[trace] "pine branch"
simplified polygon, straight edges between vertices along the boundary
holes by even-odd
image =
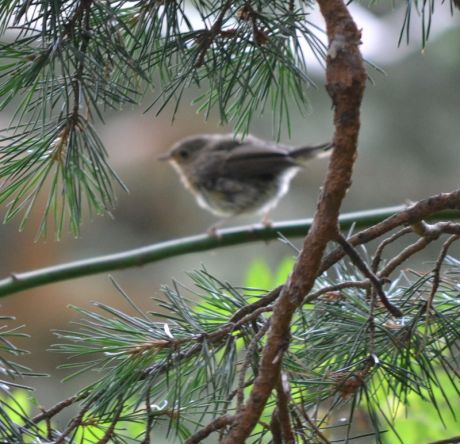
[[[102,304],[95,304],[103,313],[79,309],[84,318],[74,331],[56,332],[63,342],[55,346],[55,350],[75,356],[65,367],[75,369],[75,374],[92,370],[103,370],[103,376],[73,396],[29,419],[26,415],[21,431],[12,429],[0,436],[10,439],[16,433],[32,436],[47,433],[48,439],[78,436],[88,427],[96,427],[106,439],[120,439],[126,428],[122,425],[132,421],[145,423],[144,434],[160,421],[169,421],[169,428],[185,439],[191,436],[198,442],[223,425],[219,418],[228,417],[232,426],[239,410],[236,400],[247,386],[252,388],[260,375],[260,365],[253,365],[251,376],[243,377],[251,357],[257,354],[255,345],[267,343],[266,329],[273,300],[279,299],[282,286],[251,303],[243,292],[201,270],[190,274],[196,290],[183,284],[163,288],[161,323],[157,317],[161,314],[140,311],[123,291],[122,295],[136,312],[136,317]],[[328,442],[322,431],[329,425],[328,414],[310,419],[307,412],[324,401],[331,411],[347,407],[350,396],[373,417],[384,399],[405,403],[408,392],[429,399],[434,406],[438,401],[433,393],[435,388],[447,389],[446,385],[437,380],[443,371],[455,387],[459,372],[449,363],[460,335],[457,293],[460,262],[447,256],[447,270],[442,274],[439,259],[434,272],[438,274],[437,290],[431,299],[430,334],[426,335],[427,301],[433,287],[431,274],[418,277],[407,289],[398,278],[387,293],[396,304],[404,307],[405,321],[393,320],[385,310],[375,310],[361,286],[340,289],[333,294],[319,295],[314,305],[303,306],[292,319],[289,348],[287,342],[281,372],[290,377],[290,387],[277,385],[278,409],[273,411],[274,399],[265,405],[261,436],[271,433],[275,443],[289,440],[293,433],[305,442],[316,440]],[[360,282],[360,273],[347,258],[331,270],[338,288],[342,282]],[[54,417],[72,404],[81,401],[79,410],[62,432],[55,425]],[[325,291],[329,278],[320,276],[316,283]],[[190,294],[196,295],[198,289],[200,298],[199,304],[189,302]],[[443,244],[440,257],[445,255],[452,238]],[[378,443],[379,425],[372,422]],[[235,359],[235,343],[239,345],[239,358]],[[272,413],[271,427],[264,420]],[[389,428],[396,418],[386,418]],[[441,393],[441,399],[448,403],[448,395]],[[207,421],[196,422],[197,414]],[[228,428],[225,424],[221,429],[222,436]],[[372,348],[367,344],[372,333]],[[372,314],[372,328],[368,320]]]
[[[13,273],[8,277],[0,280],[0,297],[48,284],[115,270],[141,266],[184,254],[192,253],[259,241],[266,241],[279,238],[280,234],[285,237],[303,236],[311,226],[312,219],[275,223],[269,227],[261,225],[237,227],[218,231],[218,235],[214,238],[205,234],[165,242],[123,252],[48,267],[27,272]],[[391,217],[396,213],[400,213],[398,225],[405,223],[407,216],[405,206],[400,206],[350,213],[340,216],[339,221],[341,230],[348,230],[351,226],[356,229],[369,226]],[[449,218],[460,218],[460,213],[454,210],[441,212],[445,207],[450,209],[451,205],[440,205],[433,214],[424,211],[419,217],[428,220],[435,220]],[[327,256],[326,263],[329,267],[342,257],[340,251]],[[365,237],[360,233],[350,239],[351,245],[356,245],[356,240]],[[386,227],[378,232],[380,236],[394,227],[390,228]]]

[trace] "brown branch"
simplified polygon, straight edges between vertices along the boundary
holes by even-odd
[[[387,277],[399,266],[410,257],[418,252],[422,250],[430,243],[435,240],[434,238],[422,237],[412,244],[405,248],[396,256],[392,258],[378,274],[379,277]]]
[[[229,425],[234,421],[234,417],[229,415],[225,415],[217,418],[210,423],[205,427],[194,434],[186,440],[184,444],[196,444],[200,443],[203,439],[207,438],[210,434],[223,428]]]
[[[413,232],[412,227],[405,227],[400,230],[389,237],[383,240],[378,246],[373,256],[372,264],[371,268],[376,273],[380,264],[382,254],[385,247],[391,243],[405,235]]]
[[[244,388],[246,387],[245,378],[246,372],[249,366],[255,350],[260,339],[264,336],[268,329],[270,325],[270,320],[267,320],[263,326],[252,339],[247,347],[245,359],[240,370],[238,381],[237,394],[237,411],[239,411],[244,402]]]
[[[361,258],[351,244],[339,233],[337,237],[337,241],[342,247],[345,252],[349,257],[353,263],[369,280],[372,284],[376,291],[382,303],[389,312],[393,315],[397,317],[402,317],[403,313],[395,306],[389,301],[383,289],[381,280],[375,275]]]
[[[151,403],[150,394],[150,386],[148,391],[147,389],[145,404],[146,402],[146,418],[145,431],[145,435],[144,439],[141,444],[150,444],[151,440],[150,439],[150,435],[153,424],[153,419]]]
[[[124,404],[120,401],[118,408],[116,409],[114,413],[109,426],[101,439],[97,441],[97,444],[105,444],[109,443],[109,441],[113,436],[115,429],[116,426],[122,413]]]
[[[67,407],[85,398],[87,395],[79,394],[81,395],[75,395],[67,399],[61,401],[49,409],[48,410],[44,410],[39,414],[32,418],[31,423],[36,424],[40,422],[40,421],[47,420],[52,418],[58,414]]]
[[[447,234],[460,235],[460,224],[451,222],[441,222],[431,225],[424,223],[421,224],[414,224],[410,227],[404,228],[383,241],[377,248],[372,264],[374,271],[380,262],[380,256],[385,246],[404,235],[415,230],[422,237],[402,250],[399,254],[394,257],[375,275],[381,280],[386,278],[405,261],[418,252],[424,249],[428,244],[437,239],[442,234]],[[326,287],[321,288],[315,292],[310,294],[305,298],[304,303],[310,303],[327,293],[349,288],[357,288],[368,289],[371,282],[367,279],[360,281],[348,281]],[[350,238],[347,240],[351,246]],[[339,250],[345,254],[343,249]]]
[[[304,241],[304,245],[295,265],[292,273],[275,304],[266,344],[263,350],[258,373],[248,400],[236,417],[234,423],[226,437],[222,440],[222,444],[239,444],[245,442],[258,421],[268,399],[278,380],[283,354],[288,344],[290,324],[294,313],[313,286],[327,244],[336,237],[340,206],[347,190],[350,186],[360,124],[359,110],[367,77],[358,47],[361,36],[346,7],[343,0],[319,0],[320,8],[326,22],[329,45],[329,53],[327,61],[327,89],[332,99],[335,110],[334,119],[336,130],[333,142],[334,147],[323,189],[311,228]]]
[[[271,308],[265,307],[261,301],[265,299],[263,298],[254,303],[244,307],[235,313],[231,319],[241,318],[235,323],[230,323],[226,324],[216,331],[206,334],[199,335],[198,337],[175,340],[160,340],[140,346],[139,351],[143,347],[151,348],[166,347],[175,349],[181,344],[193,342],[197,342],[187,350],[183,351],[179,350],[175,351],[166,361],[152,366],[145,370],[139,380],[147,379],[152,374],[166,370],[173,365],[177,365],[181,361],[185,360],[200,352],[202,348],[202,342],[206,340],[213,343],[221,340],[231,333],[244,325],[248,322],[255,320],[258,316],[264,312],[271,310]],[[277,295],[271,291],[267,296],[274,297],[272,294]],[[244,310],[249,306],[254,311]]]
[[[351,245],[355,246],[367,243],[401,226],[413,225],[435,213],[449,209],[460,209],[460,189],[447,193],[442,193],[417,202],[406,209],[397,213],[381,222],[367,229],[361,231],[350,237],[348,241]],[[319,274],[321,274],[341,259],[345,254],[342,248],[338,248],[326,256],[322,262],[320,267]]]
[[[200,50],[194,67],[199,67],[203,65],[206,53],[217,35],[219,35],[222,30],[223,21],[226,13],[231,6],[233,2],[231,0],[227,0],[227,2],[221,7],[221,11],[213,24],[209,30],[204,30],[200,40],[199,47]]]
[[[259,308],[268,306],[277,299],[281,291],[282,287],[281,285],[270,291],[267,295],[266,295],[253,303],[245,306],[241,308],[229,319],[229,323],[235,323],[242,319],[245,316],[250,313]]]
[[[277,406],[276,408],[279,421],[283,438],[283,444],[296,444],[295,436],[291,424],[291,420],[289,411],[289,407],[290,389],[286,373],[281,372],[276,388],[277,396]]]
[[[460,436],[455,436],[457,437],[454,437],[437,441],[430,442],[429,444],[451,444],[460,443]]]
[[[151,350],[155,350],[169,348],[176,350],[183,345],[193,343],[201,343],[205,341],[212,343],[219,342],[228,335],[240,329],[246,324],[255,320],[263,313],[273,309],[270,307],[266,307],[262,305],[242,317],[238,322],[234,323],[230,322],[225,324],[216,330],[208,333],[203,333],[195,336],[176,339],[154,339],[147,342],[141,343],[130,348],[125,352],[127,353],[135,355]],[[234,315],[232,319],[236,316]]]
[[[340,290],[350,288],[368,289],[371,283],[367,280],[363,280],[361,281],[348,281],[342,282],[338,284],[325,287],[321,288],[315,292],[311,293],[304,299],[304,303],[310,303],[315,300],[320,298],[324,295],[326,297],[328,293],[334,293]]]
[[[459,237],[458,235],[453,235],[444,242],[435,264],[435,266],[432,272],[433,274],[433,281],[431,289],[430,294],[426,303],[425,314],[426,314],[425,323],[424,333],[423,338],[419,347],[419,351],[424,350],[427,340],[432,306],[435,295],[438,290],[441,280],[441,271],[442,265],[450,247]]]
[[[373,356],[375,353],[375,336],[376,332],[375,315],[375,311],[377,304],[376,294],[375,287],[368,290],[368,297],[370,302],[370,306],[368,322],[369,326],[368,347],[369,355]]]
[[[442,265],[445,258],[447,256],[448,250],[452,244],[454,242],[459,239],[458,235],[453,235],[446,240],[442,247],[433,270],[433,281],[431,291],[426,305],[427,323],[430,311],[431,310],[434,297],[437,291],[441,280],[440,276],[441,270]]]
[[[304,404],[303,395],[302,397],[302,401],[297,408],[301,413],[306,422],[308,423],[315,433],[320,440],[325,444],[331,444],[331,443],[315,423],[310,417],[305,409]]]
[[[269,428],[271,432],[272,436],[272,444],[283,444],[283,438],[282,433],[281,426],[278,414],[278,410],[279,409],[275,408],[272,414]]]
[[[79,33],[78,40],[81,42],[79,50],[79,62],[72,83],[74,105],[68,126],[72,129],[77,125],[80,107],[81,95],[81,84],[86,61],[85,59],[90,39],[90,11],[93,0],[81,0],[78,8],[75,14],[75,21],[71,25],[71,32],[73,32],[73,27],[75,26],[75,22],[78,22],[79,28]]]
[[[59,437],[55,442],[54,444],[61,444],[65,442],[66,441],[66,437],[73,431],[82,424],[82,421],[84,416],[89,409],[91,404],[89,403],[88,403],[82,407],[78,413],[70,422],[67,428],[61,433]]]
[[[419,240],[407,247],[391,260],[386,265],[378,274],[380,278],[388,277],[400,264],[419,251],[423,250],[428,244],[437,239],[443,234],[460,234],[460,224],[451,222],[439,222],[435,224],[428,224],[424,222],[418,222],[417,224],[413,224],[412,227],[417,233],[422,236]]]

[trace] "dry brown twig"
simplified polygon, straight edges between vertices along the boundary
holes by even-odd
[[[380,299],[381,302],[389,312],[393,315],[397,317],[402,317],[403,313],[389,301],[383,289],[382,282],[363,261],[355,250],[341,234],[338,234],[337,241],[342,247],[345,252],[349,257],[352,262],[368,279],[373,286]]]
[[[236,392],[237,400],[237,411],[241,410],[244,400],[244,389],[246,386],[245,378],[246,372],[249,367],[251,360],[254,356],[253,355],[260,340],[264,336],[268,330],[270,325],[270,320],[267,320],[262,327],[252,339],[246,349],[246,355],[240,370],[238,381],[237,394]]]
[[[419,348],[420,352],[426,345],[428,335],[433,304],[434,297],[439,288],[441,281],[441,271],[442,265],[448,253],[449,248],[453,243],[459,239],[459,235],[454,234],[449,237],[443,244],[440,252],[435,264],[435,266],[432,272],[433,276],[433,280],[430,293],[427,302],[426,300],[425,316],[425,320],[424,335]]]
[[[288,444],[295,444],[295,436],[291,424],[291,416],[289,411],[290,391],[289,383],[288,378],[286,373],[281,372],[276,388],[277,398],[277,402],[275,411],[278,418],[280,426],[283,439],[283,443]]]
[[[430,444],[453,444],[460,443],[460,436],[456,436],[450,438],[432,442],[428,443]]]
[[[411,227],[404,227],[402,229],[385,239],[380,243],[375,251],[372,262],[371,269],[376,273],[380,264],[382,255],[384,248],[393,242],[399,239],[403,236],[407,234],[414,232]]]
[[[188,439],[186,440],[184,444],[196,444],[200,443],[203,439],[207,438],[210,434],[230,425],[234,421],[234,417],[229,415],[225,415],[219,417],[215,419],[202,429],[201,429],[194,434]]]
[[[118,422],[123,410],[123,404],[121,401],[114,413],[110,423],[109,426],[104,434],[104,435],[98,442],[98,444],[105,444],[109,443],[112,437],[115,430],[115,428]]]
[[[442,265],[447,255],[449,249],[452,244],[459,239],[459,235],[454,234],[447,239],[444,243],[442,247],[434,268],[432,272],[433,274],[433,281],[431,291],[426,305],[427,323],[431,309],[433,304],[433,300],[435,295],[438,290],[441,280],[440,274]]]
[[[305,409],[304,404],[303,396],[301,396],[301,398],[302,402],[296,405],[297,410],[299,411],[304,419],[314,432],[319,439],[325,444],[331,444],[330,442],[317,426]]]
[[[385,220],[357,233],[349,238],[348,242],[354,246],[365,244],[380,237],[397,228],[410,225],[414,227],[419,222],[433,214],[448,209],[460,209],[460,189],[447,193],[441,193],[419,201],[411,205],[405,210],[395,214]],[[323,259],[319,272],[321,274],[344,257],[345,254],[341,246],[330,253]],[[444,222],[446,230],[452,229],[455,224],[451,222]]]

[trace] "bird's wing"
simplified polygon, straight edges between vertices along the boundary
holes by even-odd
[[[229,152],[222,164],[221,173],[225,173],[226,176],[238,178],[264,176],[271,176],[276,175],[290,167],[298,166],[296,162],[289,154],[288,151],[276,146],[265,145],[263,146],[244,142]]]

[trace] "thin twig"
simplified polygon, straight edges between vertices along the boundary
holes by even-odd
[[[293,426],[294,435],[299,438],[301,438],[303,443],[306,444],[309,442],[304,440],[307,438],[305,436],[305,428],[303,425],[298,413],[294,407],[290,412],[292,420]]]
[[[307,422],[321,441],[325,444],[331,444],[331,443],[321,431],[317,425],[315,423],[310,417],[305,409],[304,405],[303,396],[302,397],[302,401],[298,407],[297,405],[297,408],[301,413],[306,422]]]
[[[443,193],[429,197],[399,211],[385,219],[368,228],[357,233],[349,238],[348,241],[353,246],[361,245],[369,242],[401,226],[412,225],[422,220],[429,220],[439,212],[440,219],[453,218],[458,218],[458,211],[460,208],[460,188],[449,193]],[[339,247],[327,255],[323,260],[321,265],[319,274],[321,274],[341,259],[345,254],[342,248]],[[445,212],[445,217],[442,217],[440,212],[446,210],[454,210],[456,211]]]
[[[264,312],[271,310],[271,308],[262,306],[257,308],[254,312],[248,314],[242,318],[235,324],[227,324],[215,331],[210,333],[200,335],[194,338],[181,339],[174,341],[153,341],[145,345],[144,344],[137,347],[137,352],[141,351],[145,351],[146,347],[153,349],[158,348],[161,343],[163,347],[168,347],[175,351],[168,357],[168,359],[145,370],[140,378],[142,380],[159,372],[164,371],[172,365],[176,365],[181,361],[185,360],[198,353],[202,350],[202,344],[203,340],[213,343],[221,341],[229,334],[255,319]],[[183,351],[176,348],[185,343],[191,344],[189,342],[197,342],[187,350]]]
[[[325,294],[330,293],[344,289],[353,288],[365,289],[369,288],[370,284],[370,280],[364,280],[360,281],[348,281],[342,282],[338,284],[324,287],[321,288],[315,292],[311,293],[305,298],[304,303],[309,303],[319,298]]]
[[[246,305],[241,308],[229,319],[229,323],[236,323],[242,319],[245,316],[253,312],[257,309],[268,306],[277,299],[283,286],[280,285],[256,301],[250,304]]]
[[[219,417],[215,419],[202,429],[198,431],[186,440],[184,444],[196,444],[200,443],[203,439],[207,438],[210,434],[223,428],[233,423],[235,416],[225,415]]]
[[[459,239],[459,235],[453,235],[447,239],[442,246],[440,253],[436,261],[435,267],[432,272],[433,274],[433,281],[431,291],[426,305],[427,323],[432,306],[434,297],[438,289],[441,280],[440,276],[442,265],[450,247],[452,243]]]
[[[451,444],[460,443],[460,436],[456,436],[454,437],[437,441],[430,442],[429,444]]]
[[[281,371],[278,383],[276,387],[277,399],[277,414],[280,423],[283,439],[283,444],[295,444],[295,436],[292,429],[291,420],[289,411],[290,391],[289,383],[287,377],[286,373],[282,372]]]
[[[433,276],[433,280],[431,288],[430,294],[426,303],[425,313],[424,334],[419,347],[419,351],[424,349],[428,338],[428,334],[431,315],[431,311],[433,306],[433,301],[440,284],[441,280],[441,271],[442,265],[450,247],[452,243],[459,239],[459,235],[452,235],[443,244],[440,252],[435,264],[435,266],[432,272]]]
[[[61,433],[59,437],[55,442],[54,444],[61,444],[65,442],[67,436],[75,429],[81,425],[83,417],[89,409],[91,405],[92,404],[88,403],[82,407],[78,413],[70,422],[67,428]]]
[[[405,235],[413,232],[412,227],[404,227],[389,237],[383,240],[378,246],[374,254],[371,267],[375,274],[377,271],[381,260],[381,256],[385,247],[393,242],[398,239]]]
[[[246,372],[249,367],[251,361],[256,348],[260,340],[266,333],[270,325],[270,319],[268,319],[262,327],[257,333],[251,340],[247,347],[244,361],[241,367],[238,379],[237,395],[237,411],[240,410],[244,402],[244,389],[246,386],[245,378]]]
[[[231,333],[240,329],[248,323],[257,319],[261,314],[272,310],[272,307],[259,306],[259,307],[250,312],[243,317],[236,323],[226,323],[215,331],[203,333],[195,336],[176,339],[154,339],[134,346],[127,350],[127,353],[134,354],[143,353],[150,350],[169,348],[176,350],[181,346],[192,343],[202,343],[204,340],[211,343],[218,342]]]
[[[199,52],[196,63],[195,62],[195,67],[199,67],[203,65],[206,54],[207,51],[213,42],[216,36],[221,32],[222,28],[223,22],[225,15],[233,2],[232,0],[228,0],[225,4],[221,6],[221,9],[219,14],[215,21],[209,30],[203,31],[203,35],[201,37],[201,41],[199,47]]]
[[[375,287],[373,287],[369,289],[368,288],[370,306],[369,311],[369,316],[368,321],[369,327],[368,350],[370,355],[375,355],[375,335],[376,329],[375,320],[376,298],[376,294]]]
[[[145,437],[141,444],[150,444],[150,433],[152,428],[153,422],[153,418],[151,405],[150,394],[150,389],[148,389],[146,395],[145,404],[146,402],[146,416],[145,433]]]
[[[408,246],[404,249],[397,255],[387,262],[384,268],[376,274],[381,278],[387,277],[395,270],[405,261],[412,256],[418,252],[422,250],[430,243],[436,239],[426,237],[422,237],[415,242]]]
[[[231,392],[229,394],[227,398],[227,402],[230,402],[238,393],[238,387]],[[252,385],[254,381],[254,378],[252,378],[245,382],[243,388],[246,388]]]
[[[67,407],[87,397],[87,394],[78,394],[80,395],[75,395],[67,399],[61,401],[49,409],[45,410],[43,408],[41,413],[32,418],[31,423],[36,424],[44,420],[50,419],[58,414]]]
[[[339,233],[337,237],[337,241],[354,264],[370,281],[374,287],[382,303],[389,312],[393,315],[397,317],[402,317],[403,313],[395,306],[389,301],[383,289],[380,279],[376,276],[362,259],[350,243]]]
[[[101,439],[97,441],[97,444],[105,444],[109,443],[109,440],[113,437],[114,431],[123,410],[124,404],[119,399],[119,404],[117,408],[114,412],[109,426]]]
[[[415,224],[412,224],[412,229],[422,237],[419,240],[407,247],[390,261],[386,265],[377,275],[381,278],[388,277],[401,263],[417,252],[422,250],[431,242],[438,239],[443,234],[449,234],[460,235],[460,224],[451,222],[440,222],[430,225],[423,221],[419,221]]]

